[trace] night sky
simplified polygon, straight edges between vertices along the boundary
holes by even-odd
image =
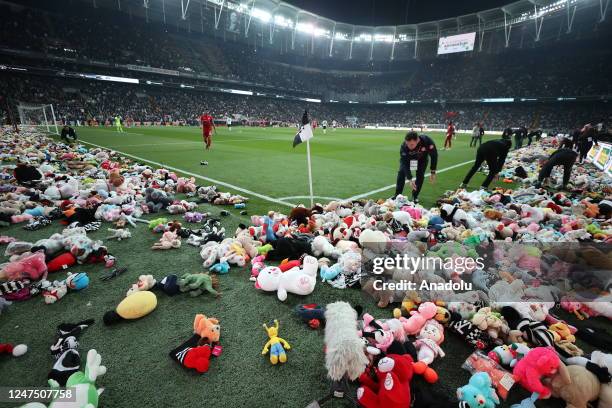
[[[306,10],[337,21],[361,25],[372,25],[376,26],[409,24],[448,18],[501,6],[513,2],[513,0],[285,0],[286,2]]]

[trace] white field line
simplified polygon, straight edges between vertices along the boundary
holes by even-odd
[[[302,195],[298,196],[293,196],[283,197],[277,198],[280,200],[300,199],[308,199],[311,197],[306,195],[305,195]],[[327,200],[338,201],[342,199],[336,197],[318,196],[314,195],[313,198],[323,199]]]
[[[118,153],[124,156],[128,157],[160,167],[175,171],[203,180],[227,187],[232,189],[249,195],[250,196],[257,197],[267,201],[282,205],[289,207],[294,207],[295,205],[290,202],[268,196],[228,183],[218,180],[203,176],[178,168],[133,155],[118,150],[114,150]],[[82,143],[105,149],[110,149],[107,147],[93,143],[80,140],[79,142]]]
[[[397,184],[393,184],[374,190],[353,196],[346,199],[347,200],[354,200],[362,198],[381,192],[394,188]],[[437,174],[463,166],[467,164],[472,164],[475,160],[472,160],[464,162],[458,164],[441,169],[436,172]],[[428,173],[424,176],[427,177],[431,175],[431,173]]]

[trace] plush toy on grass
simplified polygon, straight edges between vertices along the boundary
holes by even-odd
[[[209,318],[202,314],[195,315],[193,333],[192,337],[169,353],[170,357],[185,367],[194,369],[200,373],[208,372],[211,355],[216,355],[215,350],[221,347],[215,345],[219,342],[220,334],[220,326],[218,320],[214,318]]]
[[[472,375],[467,385],[464,386],[457,389],[457,396],[460,402],[466,402],[462,405],[470,408],[493,408],[500,403],[498,396],[492,386],[491,380],[488,374],[484,372],[479,372]]]
[[[113,234],[105,238],[108,239],[116,239],[119,241],[126,239],[131,238],[131,233],[129,229],[116,229],[108,228],[107,230]]]
[[[0,355],[10,355],[14,357],[19,357],[23,355],[28,351],[28,347],[24,344],[12,345],[14,344],[6,343],[0,343]]]
[[[555,375],[559,369],[560,361],[558,356],[552,348],[542,347],[538,347],[533,349],[521,360],[515,365],[513,373],[516,380],[526,389],[531,392],[536,392],[540,394],[541,398],[548,398],[551,394],[551,388],[542,383],[542,379]]]
[[[212,265],[209,269],[209,271],[212,272],[221,274],[225,274],[229,273],[230,269],[230,265],[227,261],[223,261]]]
[[[148,291],[141,291],[132,294],[121,301],[115,310],[106,312],[103,318],[105,324],[110,325],[115,324],[124,320],[134,320],[145,316],[152,312],[157,307],[157,299],[155,293]]]
[[[270,355],[270,361],[274,366],[278,363],[285,363],[287,360],[286,350],[290,350],[291,348],[290,344],[285,340],[278,336],[279,326],[279,322],[275,318],[274,322],[274,326],[268,327],[265,323],[263,326],[269,338],[264,347],[261,354],[266,355],[269,351]]]
[[[432,364],[436,357],[444,357],[445,354],[440,345],[444,340],[444,329],[441,324],[434,320],[429,320],[423,327],[418,334],[416,342],[414,343],[418,353],[418,360],[428,365]]]
[[[45,277],[48,271],[45,261],[45,253],[41,251],[34,253],[26,253],[19,259],[5,264],[0,271],[0,280],[17,280],[26,279],[37,280]]]
[[[156,283],[155,278],[151,275],[140,275],[137,282],[131,286],[129,290],[127,291],[126,296],[129,296],[137,292],[143,291],[147,291],[155,287]]]
[[[360,405],[365,408],[403,408],[411,406],[411,391],[410,382],[414,373],[412,358],[407,354],[403,355],[389,354],[379,360],[375,372],[378,381],[374,381],[370,376],[364,373],[359,378],[361,386],[357,390],[357,398]]]
[[[198,296],[205,292],[215,295],[216,297],[221,296],[217,289],[218,289],[218,280],[216,276],[205,273],[198,273],[194,274],[185,274],[180,277],[178,281],[179,290],[184,293],[187,292],[193,297]]]
[[[159,241],[154,244],[151,248],[155,250],[165,250],[179,248],[181,247],[181,240],[176,231],[165,231]]]
[[[277,291],[277,296],[280,301],[286,301],[288,292],[300,295],[307,295],[313,292],[316,282],[316,275],[318,267],[317,259],[311,256],[305,256],[303,263],[303,268],[294,268],[286,272],[282,272],[278,267],[267,267],[260,271],[256,281],[255,288],[267,291]]]

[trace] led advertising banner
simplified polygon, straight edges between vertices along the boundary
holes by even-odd
[[[443,54],[472,51],[474,48],[476,32],[471,32],[473,33],[468,33],[445,37],[441,37],[439,40],[438,55]]]

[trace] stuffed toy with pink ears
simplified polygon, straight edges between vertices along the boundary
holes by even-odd
[[[545,347],[537,347],[528,352],[526,356],[515,364],[513,372],[515,378],[524,388],[533,393],[538,393],[543,400],[551,396],[551,388],[542,383],[542,378],[551,377],[555,375],[559,369],[560,364],[560,360],[553,348]]]

